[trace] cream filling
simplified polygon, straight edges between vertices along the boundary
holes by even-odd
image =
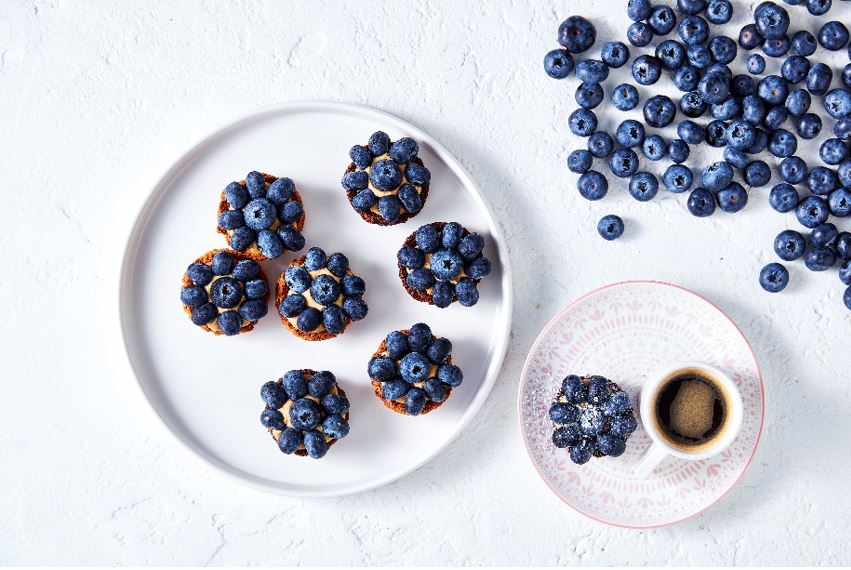
[[[462,278],[467,277],[463,265],[463,258],[462,261],[462,266],[460,271],[456,277],[448,281],[454,285],[458,283]],[[432,254],[430,253],[425,253],[425,261],[424,268],[430,269],[431,267],[430,261]],[[430,287],[425,290],[431,296],[434,287]],[[413,271],[405,266],[405,272],[406,276]]]
[[[293,401],[288,399],[278,410],[283,416],[285,425],[291,427],[289,412],[293,404]],[[333,439],[329,436],[324,434],[324,430],[321,424],[314,429],[324,435],[327,444]],[[283,430],[272,429],[272,437],[277,441]],[[321,405],[320,399],[310,395],[304,397]],[[330,393],[335,394],[339,394],[336,384],[331,390]],[[304,445],[302,443],[298,449],[304,449]]]
[[[310,288],[299,294],[305,298],[308,307],[315,308],[321,312],[325,307],[317,302],[313,297]],[[318,270],[308,271],[312,280],[321,274],[325,274],[331,276],[340,285],[341,279],[337,277],[326,268],[323,268]],[[342,307],[344,296],[341,291],[334,303],[337,307]],[[297,328],[297,322],[298,316],[294,317],[288,317],[287,320]],[[325,330],[324,323],[320,323],[319,327],[310,332],[320,332]],[[347,270],[347,275],[351,275],[351,271]]]
[[[406,177],[407,164],[402,164],[398,165],[402,174],[402,178],[400,184],[395,189],[388,191],[384,191],[377,188],[372,183],[371,178],[372,164],[363,170],[368,174],[368,188],[378,197],[391,196],[395,196],[403,184],[409,183]],[[373,159],[373,163],[390,158],[388,152],[382,155]],[[370,208],[372,212],[381,215],[377,203]],[[418,194],[422,195],[422,189],[421,185],[412,184],[416,190]],[[403,204],[402,211],[407,212]]]

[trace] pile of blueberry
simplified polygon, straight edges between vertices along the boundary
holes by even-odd
[[[261,388],[261,397],[266,406],[260,417],[262,425],[274,433],[279,432],[276,437],[279,449],[286,454],[306,455],[318,459],[325,455],[331,443],[347,436],[349,432],[349,402],[337,383],[335,376],[329,371],[314,372],[309,370],[290,370],[280,380],[267,382]],[[286,412],[286,418],[281,411],[283,407]]]
[[[577,464],[584,464],[593,456],[599,457],[605,456],[618,457],[625,451],[626,441],[635,430],[637,426],[629,396],[606,378],[601,376],[591,376],[583,379],[576,375],[570,375],[563,380],[561,390],[557,395],[556,400],[549,409],[549,418],[556,426],[552,435],[553,444],[559,448],[568,448],[571,460]]]
[[[329,256],[320,248],[312,247],[300,263],[291,264],[285,273],[284,280],[289,290],[287,295],[281,301],[278,308],[280,314],[287,319],[295,318],[298,330],[305,333],[313,332],[322,325],[327,332],[334,335],[342,333],[348,320],[357,321],[363,319],[368,311],[368,306],[362,298],[366,287],[364,279],[350,273],[348,257],[341,253],[335,253]],[[321,309],[309,305],[305,295],[308,290],[313,300]]]
[[[431,409],[442,403],[448,397],[452,388],[461,385],[463,378],[461,370],[451,363],[452,344],[448,339],[434,336],[429,326],[423,322],[414,325],[407,331],[394,331],[388,334],[383,344],[384,349],[371,359],[368,365],[368,376],[380,386],[380,395],[387,403],[403,402],[405,414],[416,416],[423,412],[428,404],[432,403]]]
[[[612,134],[600,129],[594,110],[606,97],[603,85],[611,70],[631,62],[630,46],[616,40],[603,44],[599,58],[574,62],[574,56],[588,51],[596,41],[594,24],[579,16],[571,16],[560,25],[557,38],[562,47],[546,54],[543,64],[548,75],[559,80],[574,74],[581,82],[574,95],[578,106],[567,121],[572,134],[587,138],[587,148],[572,151],[567,158],[568,169],[580,175],[577,185],[580,195],[589,200],[601,200],[609,191],[609,179],[593,167],[594,159],[605,160],[612,175],[628,180],[628,192],[639,201],[652,200],[661,187],[673,193],[688,192],[687,209],[696,217],[712,216],[718,209],[732,214],[746,207],[750,190],[770,184],[773,170],[763,158],[765,152],[775,157],[781,182],[770,189],[768,202],[777,212],[794,212],[802,225],[813,230],[808,239],[794,232],[803,245],[780,243],[774,247],[804,255],[807,267],[820,272],[842,262],[840,277],[845,285],[851,285],[849,235],[828,221],[830,215],[839,218],[851,216],[851,63],[835,74],[827,64],[808,60],[819,48],[830,51],[851,50],[848,27],[840,21],[824,22],[816,36],[805,30],[790,33],[790,14],[775,2],[762,2],[755,8],[753,22],[741,27],[737,41],[715,31],[714,27],[729,22],[734,14],[730,0],[676,0],[677,10],[645,0],[627,0],[627,11],[632,23],[625,34],[633,49],[647,47],[656,39],[654,52],[635,55],[630,66],[633,80],[641,86],[654,85],[666,76],[681,93],[678,103],[662,93],[653,95],[643,103],[644,122],[628,119],[620,123]],[[821,165],[810,166],[796,154],[799,138],[812,140],[822,132],[822,119],[809,108],[819,98],[834,136],[821,142],[819,153]],[[638,107],[641,97],[635,85],[624,83],[610,88],[610,103],[618,110],[629,111]],[[687,164],[692,146],[703,144],[723,150],[723,159],[697,171]],[[780,291],[788,281],[788,271],[778,263],[764,267],[759,281],[767,291]],[[624,229],[623,219],[610,214],[599,221],[598,232],[609,241],[621,236]],[[812,14],[823,15],[831,8],[831,0],[785,0],[790,6],[805,3]],[[641,170],[640,154],[648,161],[670,160],[660,181],[653,173]],[[731,68],[740,50],[762,50],[747,57],[745,73],[734,74]],[[781,59],[778,73],[759,78],[766,70],[765,56]],[[650,128],[661,129],[675,123],[677,137],[667,142]],[[844,294],[845,303],[851,310],[851,287]],[[794,186],[803,185],[803,198]]]
[[[191,321],[198,326],[206,326],[215,331],[211,325],[214,321],[218,331],[229,336],[241,333],[244,323],[257,321],[267,314],[268,283],[262,273],[258,262],[251,259],[242,259],[235,261],[233,253],[221,250],[214,254],[209,264],[198,261],[188,266],[184,280],[189,282],[181,289],[181,300],[184,306],[191,309]]]
[[[299,229],[303,224],[303,205],[292,180],[286,177],[274,179],[256,171],[252,171],[246,176],[245,183],[232,182],[224,189],[224,196],[227,208],[221,207],[218,219],[218,227],[227,235],[230,247],[237,251],[246,251],[255,243],[264,258],[269,259],[277,258],[285,251],[299,251],[305,246],[305,240]]]
[[[471,233],[456,222],[445,223],[437,222],[421,226],[406,241],[397,254],[399,270],[408,291],[416,300],[429,301],[439,308],[447,307],[456,300],[464,307],[474,306],[479,300],[477,283],[491,272],[491,263],[482,253],[485,239],[477,233]]]
[[[418,157],[419,147],[417,142],[409,137],[404,137],[392,143],[388,134],[378,130],[370,136],[367,146],[356,145],[351,148],[349,153],[352,163],[342,179],[342,185],[347,194],[352,205],[359,213],[367,213],[376,208],[378,214],[386,225],[402,222],[419,212],[423,205],[431,175],[429,171]],[[367,214],[364,218],[371,222],[371,216]]]

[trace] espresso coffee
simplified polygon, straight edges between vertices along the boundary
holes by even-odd
[[[666,381],[658,390],[654,408],[656,422],[665,438],[673,445],[687,451],[692,451],[710,444],[723,433],[727,416],[727,404],[724,391],[715,379],[701,371],[693,370],[684,370]]]

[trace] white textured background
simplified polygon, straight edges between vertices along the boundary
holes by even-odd
[[[685,196],[661,195],[649,205],[634,202],[617,183],[603,203],[580,200],[562,159],[581,142],[571,141],[565,119],[573,107],[574,80],[554,81],[544,75],[541,63],[562,18],[577,12],[595,19],[601,40],[623,38],[626,2],[583,0],[556,2],[411,2],[147,2],[3,0],[0,4],[0,221],[2,340],[0,408],[0,563],[321,564],[529,563],[590,564],[851,563],[851,494],[848,489],[851,394],[851,313],[841,305],[842,287],[834,272],[814,275],[794,263],[789,290],[773,297],[761,291],[755,276],[770,259],[773,235],[796,222],[767,208],[767,189],[755,190],[745,212],[699,220],[684,212]],[[363,495],[327,500],[293,500],[245,489],[211,472],[161,427],[134,387],[116,329],[117,272],[127,227],[155,180],[180,152],[229,118],[263,104],[296,99],[328,99],[367,104],[396,114],[426,129],[458,156],[484,190],[506,232],[516,275],[515,325],[506,365],[494,391],[471,427],[435,461],[397,483]],[[752,342],[764,369],[769,407],[764,436],[754,464],[739,486],[711,511],[675,527],[643,532],[613,529],[585,520],[555,499],[537,478],[522,447],[515,415],[517,380],[526,353],[537,332],[563,303],[599,285],[632,277],[674,281],[709,297],[738,321]],[[608,244],[595,234],[596,219],[613,211],[628,220],[626,237]],[[849,3],[837,2],[831,17],[851,21]],[[738,23],[751,6],[736,1]],[[795,18],[815,32],[812,18]]]

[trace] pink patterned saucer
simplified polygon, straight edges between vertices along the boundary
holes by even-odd
[[[739,328],[717,307],[694,292],[663,282],[631,281],[609,285],[593,291],[569,304],[543,329],[533,345],[522,372],[518,400],[521,429],[530,458],[544,481],[564,502],[586,516],[603,523],[630,528],[643,528],[670,525],[698,514],[722,498],[744,474],[758,446],[764,418],[764,392],[760,370],[753,351]],[[595,458],[583,466],[572,464],[565,450],[555,448],[551,442],[552,426],[546,411],[567,374],[600,374],[612,380],[628,393],[638,414],[638,395],[646,376],[669,363],[696,359],[716,366],[727,372],[738,385],[745,406],[742,430],[728,451],[707,460],[693,461],[668,458],[644,481],[633,476],[632,467],[651,443],[641,424],[629,440],[623,456]]]

